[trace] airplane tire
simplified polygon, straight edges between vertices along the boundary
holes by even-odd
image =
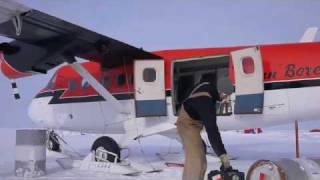
[[[96,139],[91,148],[91,151],[95,151],[99,148],[102,148],[106,150],[107,151],[117,154],[118,158],[117,162],[120,162],[121,157],[120,156],[120,148],[116,141],[111,138],[107,136],[103,136],[97,139]],[[110,162],[114,162],[115,158],[114,156],[108,156],[107,159]]]
[[[49,141],[48,139],[47,146],[48,150],[54,151],[57,152],[61,152],[60,144],[58,139],[57,138],[53,136],[49,136]]]

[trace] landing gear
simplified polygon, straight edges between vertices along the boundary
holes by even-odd
[[[109,137],[105,136],[98,138],[93,144],[90,150],[95,152],[95,157],[96,161],[104,161],[106,160],[110,162],[120,162],[121,157],[120,156],[120,148],[116,141]]]
[[[47,142],[47,146],[48,150],[57,152],[61,152],[61,147],[58,136],[54,131],[49,131],[48,134]]]

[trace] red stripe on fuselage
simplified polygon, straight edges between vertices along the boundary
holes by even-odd
[[[264,82],[275,82],[301,80],[306,80],[311,79],[320,78],[320,42],[314,43],[298,43],[286,44],[264,45],[257,45],[260,49],[262,57],[264,72]],[[249,47],[255,47],[253,46],[244,46],[240,47],[213,48],[199,49],[173,50],[154,52],[159,56],[163,57],[166,63],[166,88],[170,88],[171,78],[171,65],[173,60],[185,59],[209,56],[222,55],[227,55],[231,56],[231,52],[237,50],[243,49]],[[233,66],[230,58],[230,68],[229,75],[230,79],[234,84],[234,75]]]
[[[320,79],[320,43],[300,43],[290,44],[268,45],[263,45],[259,46],[262,57],[264,69],[264,79],[265,83],[274,82],[284,82],[302,80]],[[133,84],[131,83],[131,79],[133,75],[133,65],[131,64],[110,69],[102,72],[100,69],[100,64],[93,62],[87,62],[82,64],[84,68],[88,70],[97,80],[101,82],[103,77],[103,73],[111,79],[111,85],[107,89],[111,94],[122,93],[133,93]],[[172,61],[200,57],[220,55],[229,55],[233,51],[245,48],[247,48],[243,46],[241,47],[211,48],[199,49],[169,50],[153,52],[155,54],[161,56],[165,62],[165,86],[166,90],[171,90],[171,71]],[[77,87],[74,91],[67,90],[62,97],[82,97],[84,96],[99,95],[92,87],[85,89],[80,88],[82,79],[70,66],[64,66],[57,71],[53,89],[68,89],[68,83],[70,79],[76,81]],[[120,74],[125,74],[130,82],[121,86],[117,85],[117,79]],[[234,82],[234,76],[232,64],[230,60],[229,76],[232,82]],[[250,48],[254,46],[246,46]],[[43,90],[51,90],[46,88]]]
[[[303,80],[316,79],[320,78],[320,43],[300,43],[298,44],[277,45],[267,46],[261,46],[261,54],[263,59],[264,73],[264,78],[265,82],[277,82],[286,81]]]
[[[65,89],[65,91],[61,97],[62,98],[66,98],[73,97],[71,98],[80,97],[78,98],[85,97],[99,95],[90,85],[88,88],[83,88],[83,80],[81,76],[77,72],[67,65],[62,67],[58,69],[54,79],[53,85],[49,85],[43,89],[42,89],[40,93],[50,91],[54,91],[60,89]],[[130,78],[130,82],[132,81],[132,65],[125,67],[120,67],[109,69],[105,71],[101,71],[99,63],[91,62],[82,63],[82,66],[95,77],[98,81],[102,83],[105,77],[109,78],[110,82],[105,82],[109,84],[106,89],[113,94],[119,94],[123,93],[125,94],[133,92],[133,84],[131,83],[125,83],[120,86],[117,83],[119,77],[118,76],[122,74],[126,75]],[[76,86],[74,90],[69,90],[69,81],[75,81]]]

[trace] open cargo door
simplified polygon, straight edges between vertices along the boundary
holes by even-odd
[[[164,66],[164,60],[136,60],[134,63],[134,72],[135,94],[135,99],[136,117],[164,116],[168,115],[167,114],[166,102],[165,89]]]
[[[254,48],[249,48],[235,51],[231,52],[232,60],[234,66],[235,82],[235,94],[236,98],[235,101],[234,114],[263,114],[264,94],[263,69],[262,59],[259,48],[253,47]]]

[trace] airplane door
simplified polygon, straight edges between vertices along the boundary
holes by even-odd
[[[236,95],[235,101],[234,114],[263,114],[264,94],[263,69],[262,59],[261,56],[260,51],[258,47],[252,47],[254,48],[249,48],[231,52],[232,60],[234,66],[235,82],[235,97]]]
[[[164,66],[164,60],[136,60],[134,63],[134,69],[135,99],[135,103],[136,117],[164,116],[168,115],[167,114],[166,102],[165,89]]]

